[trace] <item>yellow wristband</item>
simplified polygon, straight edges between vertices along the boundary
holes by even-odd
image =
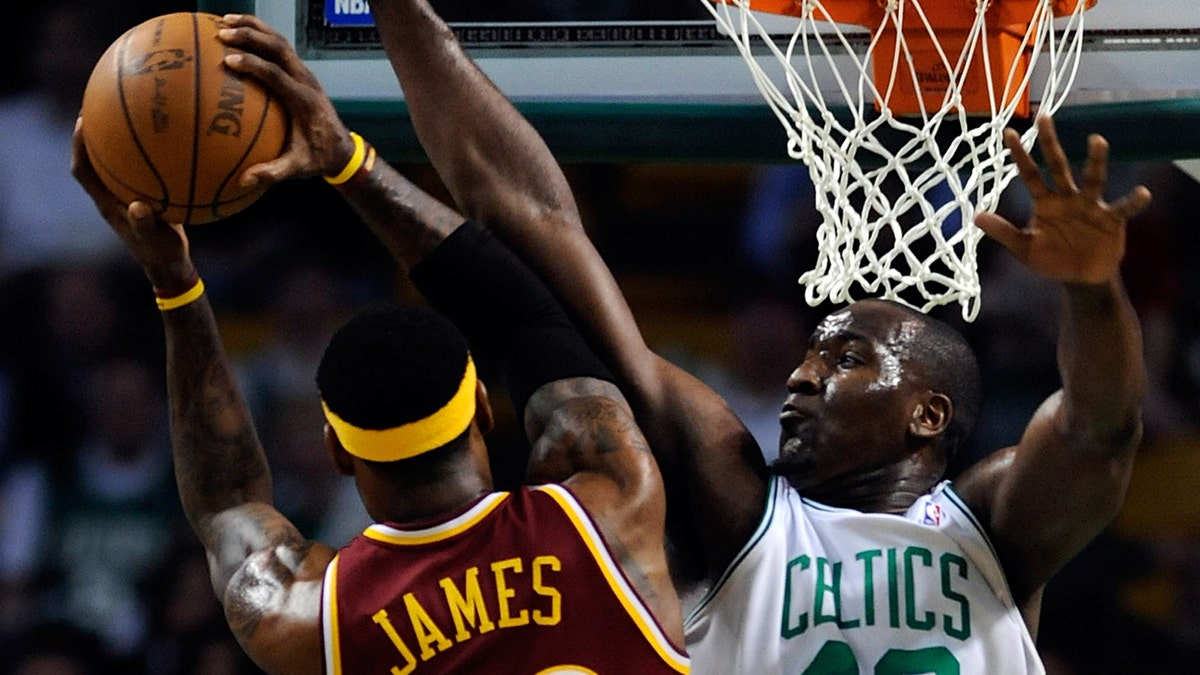
[[[351,158],[341,172],[334,176],[324,176],[325,181],[332,185],[339,185],[351,179],[363,165],[366,160],[367,154],[367,145],[363,138],[358,134],[354,132],[350,132],[350,136],[354,142],[355,148]]]
[[[376,149],[368,143],[366,146],[365,160],[359,171],[363,173],[370,173],[374,166],[376,158]]]
[[[191,303],[198,299],[204,292],[205,288],[202,280],[197,279],[196,283],[190,289],[179,295],[168,298],[156,298],[156,303],[159,310],[164,311],[173,310]]]

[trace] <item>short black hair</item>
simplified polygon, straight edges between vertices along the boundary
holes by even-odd
[[[950,324],[900,303],[893,303],[919,322],[922,329],[908,345],[921,373],[930,389],[948,396],[953,404],[952,418],[939,443],[948,461],[954,458],[958,450],[973,429],[982,404],[982,381],[979,364],[974,351],[964,336]]]
[[[423,419],[442,408],[459,390],[469,355],[468,343],[457,327],[442,315],[424,306],[387,306],[368,310],[356,316],[335,332],[325,350],[317,371],[317,386],[322,400],[338,417],[359,428],[373,430],[387,429]]]

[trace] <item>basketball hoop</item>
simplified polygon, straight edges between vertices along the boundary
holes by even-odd
[[[977,317],[981,300],[975,249],[983,234],[973,223],[976,212],[995,210],[1001,193],[1017,174],[1003,143],[1003,132],[1013,118],[1030,117],[1034,66],[1042,58],[1047,72],[1037,100],[1040,114],[1052,114],[1060,107],[1073,82],[1083,41],[1083,14],[1097,0],[724,0],[718,4],[701,0],[737,47],[763,97],[786,130],[788,154],[809,167],[823,221],[817,232],[818,262],[800,278],[808,304],[853,302],[852,290],[900,301],[924,311],[957,301],[967,322]],[[754,12],[793,16],[798,22],[788,40],[779,43]],[[1021,134],[1026,149],[1036,140],[1036,124]],[[764,47],[770,56],[760,61],[755,52]]]

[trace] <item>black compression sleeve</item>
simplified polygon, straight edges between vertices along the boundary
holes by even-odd
[[[468,221],[456,230],[411,271],[410,278],[433,307],[448,316],[462,329],[473,349],[482,357],[490,359],[500,370],[516,411],[523,416],[524,406],[534,391],[548,382],[571,377],[593,377],[615,382],[614,376],[593,352],[555,297],[534,273],[489,231],[473,221]]]

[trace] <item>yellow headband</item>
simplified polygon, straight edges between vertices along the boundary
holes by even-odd
[[[364,460],[384,462],[407,459],[442,446],[459,436],[468,426],[473,418],[475,411],[476,370],[472,359],[468,356],[465,371],[457,391],[443,407],[423,419],[382,430],[364,429],[351,424],[340,418],[322,401],[325,417],[336,433],[344,448],[351,454]]]

